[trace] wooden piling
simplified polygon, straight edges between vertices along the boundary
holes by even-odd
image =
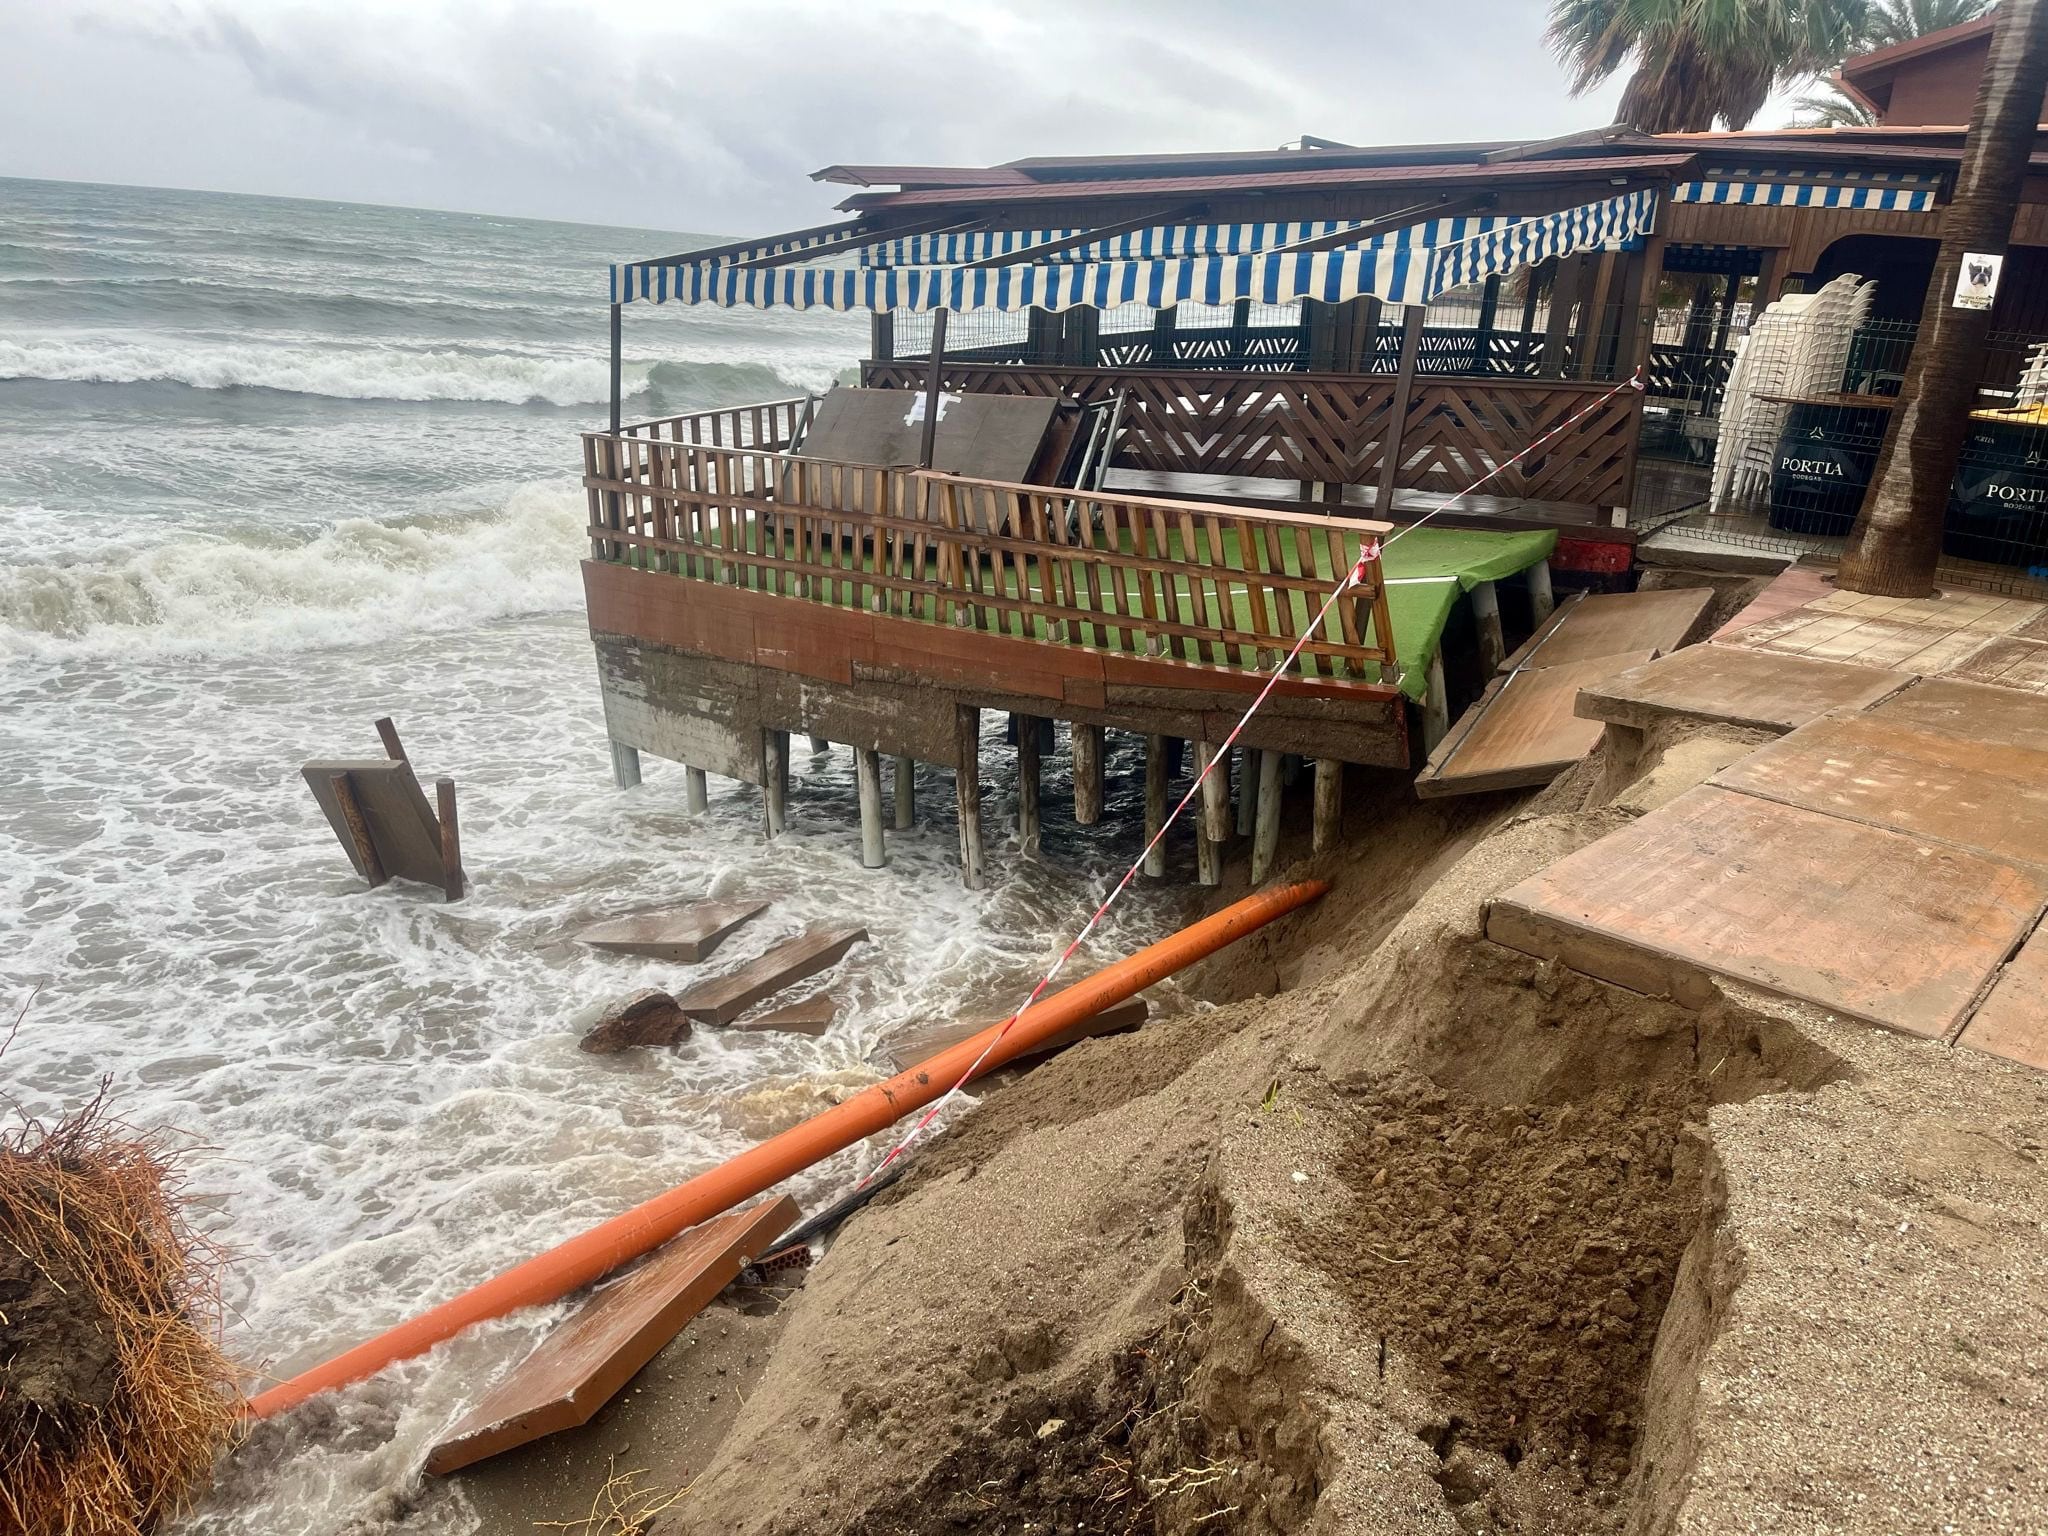
[[[1238,749],[1238,775],[1236,813],[1236,833],[1242,837],[1254,833],[1254,826],[1263,759],[1269,755],[1248,747]]]
[[[613,740],[610,747],[615,785],[622,790],[634,788],[641,783],[641,763],[638,749]]]
[[[1104,793],[1103,770],[1103,727],[1076,723],[1071,730],[1073,766],[1075,820],[1080,825],[1096,825],[1102,816]]]
[[[898,754],[893,759],[893,825],[896,830],[909,830],[915,823],[915,761],[911,756]]]
[[[1449,723],[1447,691],[1441,651],[1432,656],[1427,675],[1426,694],[1423,703],[1423,743],[1425,752],[1432,752],[1447,733]]]
[[[981,889],[983,882],[983,849],[980,819],[979,746],[980,712],[975,707],[956,706],[956,753],[958,764],[955,774],[962,880],[967,889]]]
[[[1219,749],[1206,742],[1197,742],[1196,747],[1196,770],[1199,775],[1220,755],[1221,759],[1202,781],[1201,804],[1201,830],[1206,840],[1219,846],[1228,841],[1233,831],[1230,797],[1230,753],[1228,749]]]
[[[402,762],[409,761],[393,722],[389,717],[379,717],[374,724],[389,759]]]
[[[1534,623],[1539,624],[1556,608],[1550,570],[1546,562],[1540,562],[1528,569],[1526,577],[1531,603]]]
[[[451,777],[437,779],[436,788],[444,894],[449,902],[460,900],[465,893],[466,883],[461,856],[455,782]]]
[[[1471,589],[1470,597],[1483,675],[1490,679],[1504,659],[1506,652],[1496,583],[1484,580]]]
[[[1250,881],[1255,886],[1264,882],[1272,868],[1278,847],[1283,786],[1280,760],[1282,753],[1264,750],[1260,756]]]
[[[705,769],[685,766],[685,792],[686,812],[693,815],[704,812],[708,806],[708,783]]]
[[[1037,852],[1041,839],[1040,789],[1041,785],[1041,737],[1038,718],[1026,716],[1017,720],[1018,833],[1020,845],[1026,853]]]
[[[763,732],[764,772],[764,797],[766,833],[771,839],[785,831],[789,773],[789,748],[790,734],[786,731],[770,729]]]
[[[1312,850],[1319,855],[1336,846],[1341,832],[1343,769],[1342,761],[1320,758],[1315,760],[1314,774]]]
[[[1198,884],[1207,887],[1214,887],[1221,884],[1222,874],[1222,846],[1207,836],[1206,831],[1198,827],[1196,840]]]
[[[381,886],[388,878],[371,837],[355,792],[351,775],[344,772],[331,775],[329,783],[367,883],[373,888]]]
[[[1163,841],[1155,846],[1153,841],[1164,825],[1168,795],[1168,741],[1163,735],[1147,735],[1145,743],[1145,765],[1144,833],[1148,848],[1143,865],[1143,874],[1153,878],[1162,878],[1167,870]]]
[[[869,748],[855,748],[855,758],[863,868],[881,868],[886,862],[882,809],[879,751]]]

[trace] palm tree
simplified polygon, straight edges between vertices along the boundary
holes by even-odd
[[[1926,296],[1916,342],[1873,476],[1837,574],[1837,585],[1853,591],[1912,599],[1932,591],[1950,490],[1974,405],[1991,318],[1989,310],[1955,307],[1952,298],[1966,253],[2002,254],[2008,244],[2033,148],[2044,91],[2048,91],[2048,0],[2004,0],[1966,139],[1955,194],[1944,214],[1940,249]]]
[[[1796,112],[1793,127],[1872,127],[1879,123],[1876,114],[1831,82],[1822,81],[1816,93],[1800,97],[1794,104]]]
[[[1546,39],[1569,72],[1575,95],[1594,88],[1625,67],[1632,70],[1617,113],[1618,120],[1645,132],[1707,131],[1719,120],[1734,129],[1745,127],[1778,87],[1834,67],[1856,42],[1865,19],[1868,0],[1553,0]]]

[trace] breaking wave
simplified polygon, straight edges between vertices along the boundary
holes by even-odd
[[[75,562],[0,565],[0,654],[55,659],[81,655],[227,655],[299,650],[409,631],[462,628],[507,615],[568,610],[579,602],[579,560],[584,552],[585,502],[574,481],[521,486],[493,513],[390,523],[348,518],[304,541],[266,543],[180,532],[161,543],[140,547],[116,544]]]

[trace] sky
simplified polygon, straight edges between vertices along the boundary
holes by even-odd
[[[1268,0],[1263,6],[1212,0],[617,0],[575,5],[532,0],[0,0],[0,175],[261,193],[738,235],[822,223],[849,189],[810,182],[809,173],[832,162],[988,164],[1029,155],[1274,147],[1307,134],[1364,144],[1549,136],[1607,123],[1620,84],[1574,100],[1541,42],[1544,0]]]

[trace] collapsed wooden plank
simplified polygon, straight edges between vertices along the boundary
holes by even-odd
[[[1496,679],[1437,748],[1414,784],[1419,797],[1430,798],[1547,784],[1597,746],[1605,726],[1576,716],[1573,704],[1581,688],[1651,660],[1650,652],[1591,658],[1512,674]]]
[[[384,875],[442,887],[445,876],[440,826],[408,762],[401,759],[319,760],[304,764],[301,773],[359,875],[375,883],[352,834],[346,810],[332,787],[335,779],[345,777]]]
[[[866,929],[856,928],[813,929],[774,948],[730,974],[704,981],[677,999],[678,1005],[691,1020],[720,1026],[730,1024],[752,1006],[787,987],[822,972],[838,962],[857,943],[867,940]]]
[[[1498,668],[1504,674],[1530,667],[1551,667],[1598,657],[1640,652],[1669,653],[1702,637],[1716,593],[1710,588],[1663,588],[1626,593],[1583,595],[1561,606]]]
[[[595,924],[576,934],[577,942],[600,951],[682,963],[695,963],[709,956],[725,938],[768,907],[767,901],[704,901],[671,911],[627,915]]]
[[[893,1035],[884,1045],[884,1051],[896,1071],[904,1071],[986,1028],[994,1019],[909,1026]],[[1061,1050],[1081,1039],[1136,1029],[1144,1023],[1150,1010],[1143,997],[1133,997],[1080,1021],[1023,1054],[1021,1060]]]
[[[819,994],[755,1016],[738,1020],[731,1026],[734,1030],[800,1033],[813,1036],[822,1036],[837,1016],[837,1002],[828,994]]]
[[[729,1212],[677,1236],[625,1276],[594,1291],[581,1307],[478,1403],[429,1454],[425,1469],[441,1476],[557,1431],[582,1425],[750,1263],[768,1252],[798,1216],[794,1202],[786,1196],[743,1210]]]

